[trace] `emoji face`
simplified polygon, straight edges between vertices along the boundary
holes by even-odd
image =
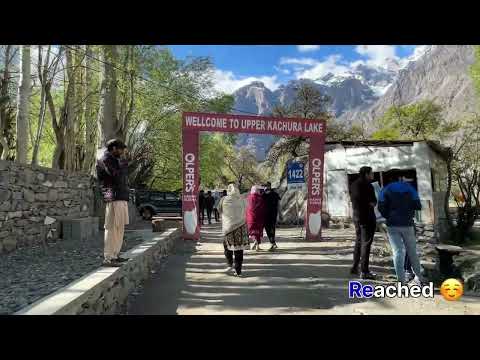
[[[451,278],[446,280],[441,284],[440,291],[444,298],[449,301],[455,301],[459,299],[463,294],[463,284],[459,281],[456,279]]]

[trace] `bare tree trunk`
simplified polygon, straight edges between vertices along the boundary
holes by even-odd
[[[118,128],[119,130],[117,112],[117,79],[115,66],[118,64],[118,56],[117,45],[103,45],[104,69],[104,77],[105,85],[103,97],[103,117],[101,127],[102,125],[102,141],[104,144],[109,140],[118,137]]]
[[[5,131],[8,121],[7,116],[7,107],[9,102],[8,89],[10,74],[10,56],[12,45],[6,45],[5,54],[3,74],[0,85],[0,142],[1,148],[0,157],[3,161],[7,158],[8,154],[8,141],[5,135]]]
[[[75,166],[76,145],[75,136],[76,114],[75,108],[76,101],[76,71],[77,69],[75,65],[74,56],[70,47],[67,47],[65,52],[66,56],[67,76],[68,83],[64,107],[65,132],[64,147],[64,164],[63,168],[66,170],[75,171]]]
[[[27,151],[29,140],[28,128],[29,128],[29,100],[31,92],[31,66],[30,45],[23,45],[21,48],[21,75],[18,88],[17,113],[16,129],[17,133],[16,152],[16,159],[19,163],[26,164],[27,162]]]
[[[85,159],[83,163],[83,170],[90,173],[93,169],[95,163],[95,159],[97,144],[97,122],[95,116],[95,110],[92,96],[88,96],[85,101]],[[86,54],[85,63],[86,63],[85,72],[85,82],[86,92],[88,95],[93,87],[93,75],[92,70],[93,64],[92,57],[93,55],[92,46],[87,45],[85,50]]]
[[[75,57],[76,82],[77,87],[75,108],[78,113],[75,125],[75,139],[76,143],[75,164],[75,169],[79,170],[83,169],[83,165],[85,158],[85,133],[84,129],[85,125],[86,98],[88,90],[85,78],[86,69],[84,65],[86,54],[84,50],[85,46],[78,45],[76,49],[81,50],[75,53]]]

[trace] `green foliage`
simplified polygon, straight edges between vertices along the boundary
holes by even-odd
[[[132,175],[135,185],[141,184],[161,190],[179,190],[182,186],[182,157],[181,112],[192,111],[229,113],[235,101],[232,96],[214,93],[212,80],[213,68],[209,58],[189,58],[183,62],[174,58],[168,49],[145,46],[138,49],[140,56],[139,70],[150,80],[138,83],[136,102],[129,137],[129,144],[138,157],[148,152],[153,158],[150,162],[146,161],[144,168],[151,166],[151,170],[145,172],[138,168]],[[233,148],[236,136],[228,134],[202,134],[200,141],[200,172],[202,187],[215,187],[221,178],[224,165],[224,151]]]
[[[390,140],[398,139],[413,140],[420,140],[439,139],[448,134],[458,129],[458,124],[454,123],[446,123],[442,115],[442,107],[429,100],[408,105],[398,106],[392,106],[378,121],[379,130],[372,135],[373,139]]]
[[[480,46],[476,44],[475,49],[475,61],[473,65],[471,66],[470,70],[470,74],[472,78],[477,94],[480,98]]]

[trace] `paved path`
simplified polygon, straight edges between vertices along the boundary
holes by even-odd
[[[196,245],[190,242],[182,243],[168,259],[165,268],[157,272],[145,283],[142,291],[130,305],[129,314],[278,314],[480,314],[480,298],[464,298],[456,302],[447,302],[439,294],[433,299],[381,299],[369,300],[349,299],[347,292],[353,245],[352,239],[334,238],[339,232],[324,232],[325,241],[314,243],[301,242],[300,230],[294,228],[278,229],[278,242],[280,249],[274,253],[267,252],[268,244],[263,244],[262,252],[246,251],[244,258],[244,278],[238,278],[224,273],[225,263],[219,225],[211,225],[203,228],[201,241]],[[384,279],[391,277],[391,269],[381,265],[374,256],[372,263],[372,271],[377,272]]]

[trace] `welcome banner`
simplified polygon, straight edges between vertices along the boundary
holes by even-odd
[[[321,240],[321,216],[323,188],[323,172],[325,133],[326,129],[324,120],[288,118],[276,118],[257,116],[250,116],[223,114],[195,113],[183,113],[183,195],[182,199],[183,217],[183,235],[184,239],[198,240],[200,236],[199,209],[198,199],[200,182],[199,161],[199,132],[204,131],[283,135],[288,136],[300,136],[310,138],[310,147],[308,167],[309,174],[308,179],[308,190],[307,209],[305,221],[307,239],[313,241]]]

